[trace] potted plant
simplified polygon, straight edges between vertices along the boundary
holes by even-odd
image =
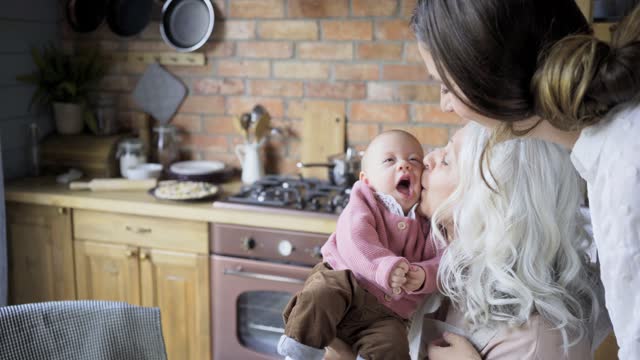
[[[32,57],[37,69],[31,74],[19,76],[17,80],[35,85],[36,89],[31,100],[30,106],[34,105],[46,108],[53,105],[54,117],[57,131],[62,134],[76,134],[82,132],[85,119],[92,124],[95,124],[94,114],[87,107],[90,92],[106,74],[107,68],[106,63],[97,51],[93,50],[86,51],[73,55],[53,45],[48,45],[41,51],[32,48]]]

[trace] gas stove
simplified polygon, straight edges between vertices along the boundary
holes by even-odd
[[[351,188],[344,186],[336,186],[327,181],[311,178],[287,176],[269,175],[252,184],[243,186],[239,192],[214,203],[215,207],[242,208],[249,206],[258,206],[276,209],[306,213],[337,215],[344,209],[348,202]]]

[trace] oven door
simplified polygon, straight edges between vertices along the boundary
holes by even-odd
[[[301,290],[305,280],[312,268],[236,258],[216,255],[211,255],[212,321],[213,325],[212,338],[214,360],[236,359],[251,360],[262,360],[283,359],[276,351],[279,338],[284,333],[283,310],[293,294]]]

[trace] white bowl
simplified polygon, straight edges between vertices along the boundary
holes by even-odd
[[[144,163],[128,168],[126,172],[126,177],[133,180],[158,178],[162,171],[163,167],[161,164],[153,163]]]

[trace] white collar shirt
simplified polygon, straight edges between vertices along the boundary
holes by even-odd
[[[377,197],[380,199],[385,206],[392,214],[403,217],[406,217],[410,219],[416,219],[416,209],[419,203],[417,203],[409,210],[407,214],[404,214],[402,207],[396,199],[390,195],[380,192],[376,192]]]
[[[582,177],[586,180],[593,227],[593,233],[600,263],[601,278],[605,288],[606,306],[610,315],[620,350],[619,355],[620,360],[633,360],[640,359],[640,106],[617,109],[599,123],[584,129],[572,150],[571,160]]]

